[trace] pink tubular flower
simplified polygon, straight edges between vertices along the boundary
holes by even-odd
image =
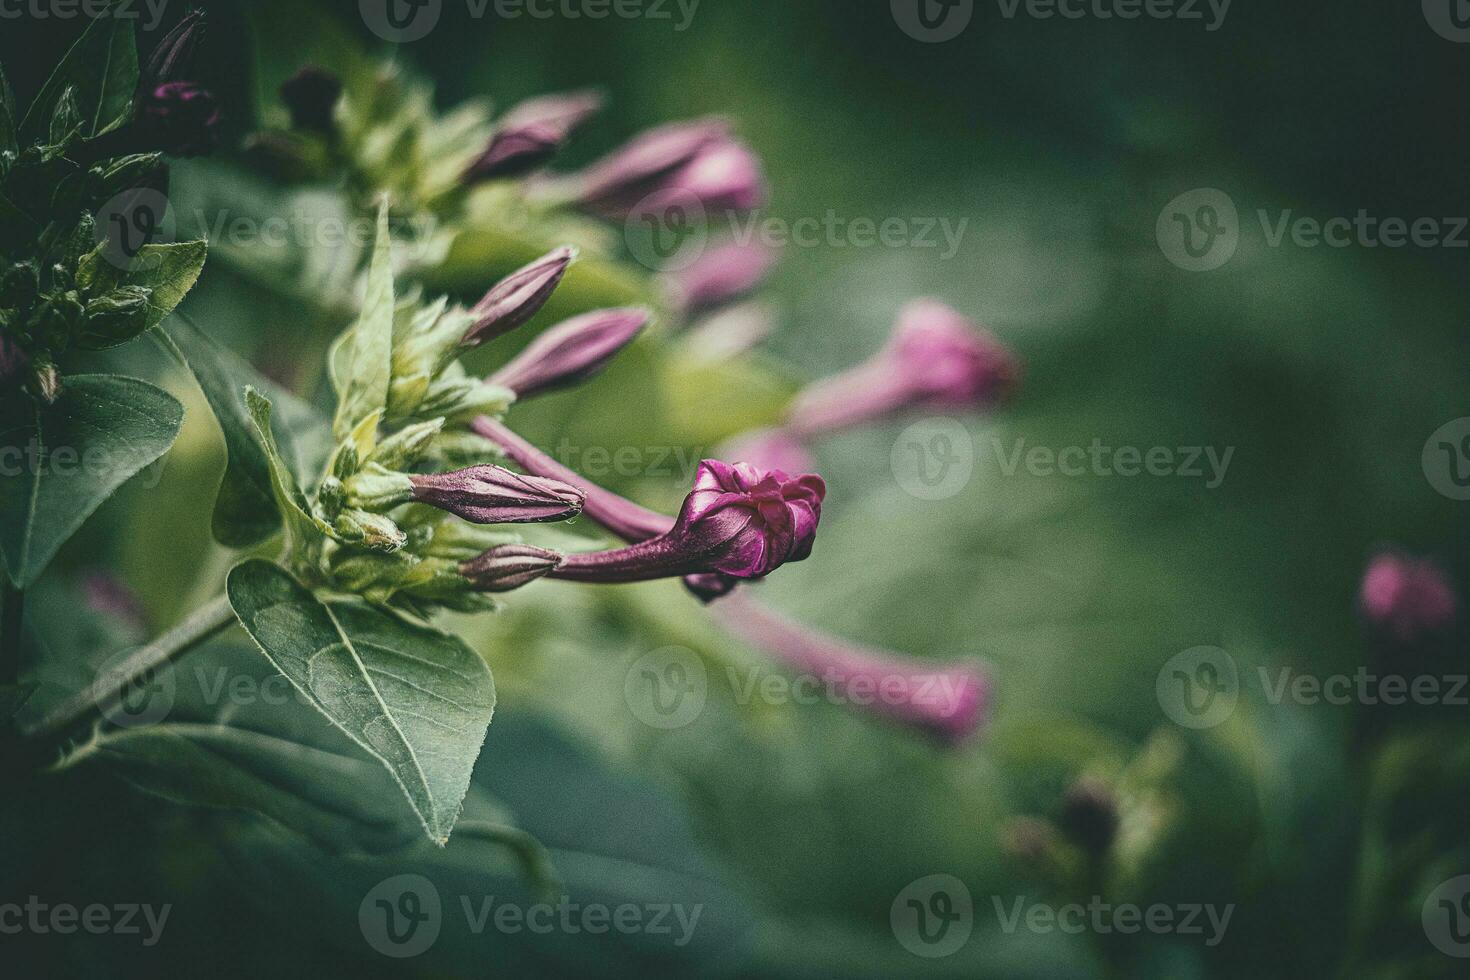
[[[434,475],[413,475],[408,478],[412,485],[412,500],[444,510],[476,524],[526,523],[568,520],[580,513],[583,505],[583,493],[578,488],[555,480],[518,474],[497,466],[487,464],[449,473]]]
[[[603,100],[598,93],[587,91],[538,98],[520,103],[500,121],[499,127],[484,151],[465,172],[463,179],[467,185],[485,180],[522,176],[544,165],[564,146],[575,128],[602,108]]]
[[[562,280],[576,255],[575,249],[561,247],[514,272],[492,287],[472,310],[477,319],[467,332],[462,342],[464,346],[473,347],[503,335],[530,320],[547,302]]]
[[[460,564],[459,571],[471,584],[474,592],[497,593],[512,591],[546,575],[562,561],[562,556],[555,552],[527,545],[510,544],[491,548],[475,558]]]
[[[771,249],[753,240],[744,244],[732,241],[707,251],[686,268],[668,276],[669,288],[675,303],[687,314],[717,307],[747,294],[762,282],[775,262],[775,255]]]
[[[785,429],[769,429],[746,434],[729,444],[723,451],[724,457],[743,461],[762,469],[801,473],[814,471],[815,466],[812,456],[798,438]]]
[[[647,309],[631,308],[595,311],[569,320],[548,330],[534,341],[519,355],[489,378],[487,382],[507,388],[523,399],[547,391],[583,383],[599,373],[620,350],[633,340],[649,321],[651,314]]]
[[[1451,624],[1457,613],[1456,596],[1444,572],[1434,563],[1394,554],[1382,554],[1371,561],[1361,584],[1360,599],[1363,610],[1370,621],[1393,632],[1401,641],[1411,642],[1426,634],[1440,631]]]
[[[745,464],[731,465],[708,460],[701,462],[695,484],[673,526],[663,535],[614,551],[570,556],[550,577],[597,583],[637,582],[661,578],[717,573],[741,580],[760,579],[787,562],[801,561],[810,555],[826,489],[821,478],[811,474],[793,478],[782,472],[765,472]]]
[[[992,406],[1007,397],[1019,379],[1020,365],[1014,355],[986,332],[944,304],[931,300],[918,300],[904,308],[888,346],[868,363],[809,387],[798,398],[792,412],[792,429],[805,436],[848,428],[911,409],[954,410]]]
[[[844,702],[932,734],[950,744],[960,743],[979,732],[986,722],[992,694],[991,683],[976,664],[931,664],[846,642],[785,619],[744,595],[733,597],[719,609],[721,620],[731,631],[795,670],[813,675],[834,687]]]

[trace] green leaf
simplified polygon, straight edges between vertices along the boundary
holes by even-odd
[[[89,295],[97,296],[125,285],[144,287],[152,291],[145,330],[157,326],[174,311],[197,281],[206,261],[207,243],[199,241],[142,246],[127,271],[110,262],[103,254],[106,245],[101,245],[83,258],[78,268],[78,282]]]
[[[245,404],[256,434],[257,444],[265,458],[273,497],[284,520],[287,553],[295,555],[300,553],[304,545],[316,538],[333,536],[332,527],[313,515],[310,505],[286,462],[278,444],[271,424],[272,402],[253,387],[247,387],[244,392]]]
[[[281,521],[272,486],[269,461],[255,434],[254,426],[242,396],[247,386],[263,391],[275,407],[282,423],[277,435],[282,452],[299,480],[324,458],[327,447],[316,444],[328,442],[328,422],[315,409],[267,381],[242,359],[217,344],[186,316],[175,317],[167,333],[157,335],[193,373],[219,424],[226,445],[227,465],[219,486],[212,522],[214,538],[229,548],[249,548],[279,532]]]
[[[125,121],[131,113],[133,96],[139,81],[139,74],[133,20],[110,13],[93,21],[58,66],[31,106],[20,127],[21,143],[27,145],[44,139],[55,107],[67,87],[74,87],[76,100],[84,121],[83,134],[90,137],[105,133]]]
[[[10,579],[25,588],[37,578],[62,545],[105,500],[130,478],[163,455],[173,443],[182,424],[183,408],[171,395],[144,381],[119,376],[87,375],[64,378],[61,396],[53,406],[38,407],[16,394],[0,410],[0,493],[0,547]]]
[[[368,275],[366,292],[360,316],[343,349],[346,385],[340,400],[333,431],[339,440],[346,438],[360,421],[377,410],[386,410],[391,377],[391,361],[395,306],[387,205],[386,200],[380,206],[377,222],[376,243]]]
[[[459,640],[427,627],[412,625],[356,601],[322,602],[276,565],[255,559],[238,566],[229,576],[228,595],[244,627],[277,669],[342,731],[386,766],[399,784],[431,839],[444,844],[456,822],[493,712],[496,694],[488,665]]]
[[[10,87],[2,66],[0,66],[0,152],[11,151],[18,152],[17,135],[17,124],[13,92]]]

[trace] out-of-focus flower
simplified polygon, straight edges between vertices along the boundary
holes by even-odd
[[[787,430],[778,428],[747,433],[728,444],[721,453],[724,457],[745,462],[765,470],[779,470],[792,473],[814,472],[815,463],[810,453],[798,438]]]
[[[820,478],[812,474],[793,478],[782,472],[765,472],[744,464],[733,466],[708,459],[700,464],[695,484],[671,530],[665,534],[619,550],[569,556],[551,577],[576,581],[609,583],[642,581],[718,572],[742,580],[762,578],[787,562],[801,561],[810,556],[826,487]]]
[[[329,134],[334,129],[334,114],[343,92],[342,80],[335,74],[317,66],[308,66],[303,68],[281,86],[280,95],[290,114],[293,127]]]
[[[562,280],[576,256],[576,251],[569,247],[561,247],[514,272],[492,287],[472,310],[475,321],[462,340],[463,346],[474,347],[507,333],[528,321],[544,306]]]
[[[672,300],[686,315],[717,307],[744,296],[759,286],[775,263],[776,255],[771,249],[752,239],[744,243],[732,241],[706,251],[686,268],[666,275],[665,281]]]
[[[718,363],[732,360],[750,352],[770,336],[774,328],[775,314],[767,304],[756,302],[749,302],[719,310],[700,320],[683,333],[680,339],[681,353],[697,362]]]
[[[935,664],[912,660],[838,639],[785,619],[742,593],[716,607],[720,620],[729,630],[796,671],[806,673],[840,687],[844,702],[927,732],[951,744],[964,741],[984,727],[991,697],[991,683],[976,664]]]
[[[216,99],[209,90],[194,82],[180,81],[163,84],[140,96],[137,111],[137,128],[145,145],[175,156],[196,156],[208,154],[214,147],[217,128],[221,120],[221,112]]]
[[[586,91],[538,98],[519,104],[505,116],[484,151],[467,169],[463,177],[464,183],[471,184],[486,180],[522,176],[543,166],[565,145],[574,129],[601,109],[604,100],[597,92]]]
[[[1400,641],[1411,642],[1427,634],[1442,630],[1452,624],[1457,612],[1457,600],[1446,574],[1432,562],[1390,553],[1374,557],[1365,574],[1360,588],[1360,601],[1365,614],[1371,622],[1392,632]]]
[[[1059,828],[1067,837],[1092,856],[1101,856],[1110,849],[1118,833],[1120,818],[1117,795],[1108,784],[1094,777],[1082,777],[1064,795],[1057,823]]]
[[[459,571],[476,592],[495,593],[512,591],[547,575],[561,563],[562,556],[553,551],[522,544],[508,544],[489,549],[480,555],[459,565]]]
[[[141,635],[148,630],[148,616],[142,602],[134,591],[118,578],[110,573],[98,571],[84,575],[81,584],[82,592],[91,611],[113,620],[126,627],[130,632]]]
[[[825,433],[873,421],[908,410],[955,410],[979,408],[997,404],[1010,394],[1022,373],[1017,358],[993,337],[950,308],[934,300],[918,300],[903,310],[888,346],[868,363],[813,385],[800,395],[792,411],[791,427],[803,436]]]
[[[0,331],[0,393],[3,393],[20,384],[25,375],[29,360],[25,352],[4,333]]]
[[[578,488],[556,480],[518,474],[497,466],[487,464],[445,474],[408,476],[412,500],[444,510],[476,524],[526,523],[568,520],[581,512],[584,495]]]
[[[204,11],[195,10],[188,13],[157,45],[140,71],[140,87],[147,92],[165,84],[183,80],[191,72],[194,55],[202,39],[205,23]]]
[[[598,374],[620,350],[633,340],[650,320],[650,310],[638,308],[596,311],[571,319],[548,330],[527,346],[523,352],[489,378],[488,383],[509,389],[522,399],[544,392],[583,383]]]

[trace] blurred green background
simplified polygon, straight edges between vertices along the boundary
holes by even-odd
[[[685,31],[672,19],[476,19],[448,0],[438,29],[395,55],[436,82],[441,109],[484,94],[503,107],[531,94],[596,85],[612,100],[564,161],[585,163],[650,124],[714,112],[731,117],[768,165],[772,217],[928,218],[967,223],[958,249],[789,247],[764,297],[779,309],[780,329],[764,350],[779,374],[809,380],[859,362],[880,346],[898,309],[914,296],[937,295],[997,333],[1028,365],[1020,398],[992,418],[966,418],[980,455],[963,493],[930,503],[902,491],[889,461],[901,424],[841,436],[817,447],[831,491],[817,553],[760,590],[765,601],[836,634],[924,658],[989,660],[997,687],[993,725],[976,744],[952,750],[837,706],[744,705],[719,682],[696,723],[667,733],[640,723],[622,695],[630,662],[674,643],[708,658],[712,673],[777,669],[727,637],[676,587],[587,592],[546,585],[515,596],[495,621],[465,624],[494,667],[501,698],[478,776],[589,893],[708,902],[707,929],[681,950],[643,937],[457,935],[450,930],[425,957],[396,964],[365,948],[356,920],[361,895],[387,875],[428,868],[443,895],[515,893],[522,885],[502,854],[468,841],[435,856],[327,856],[250,818],[173,807],[127,789],[101,764],[28,781],[0,809],[5,894],[175,903],[173,922],[157,949],[91,936],[18,938],[27,975],[141,976],[162,968],[224,975],[909,977],[1451,977],[1457,964],[1426,941],[1419,911],[1437,884],[1470,870],[1470,707],[1272,704],[1255,665],[1306,673],[1465,674],[1466,629],[1409,651],[1374,638],[1356,614],[1356,585],[1376,548],[1433,555],[1461,587],[1470,580],[1467,505],[1434,492],[1419,461],[1430,433],[1467,412],[1467,249],[1271,246],[1256,213],[1446,219],[1470,213],[1463,174],[1470,143],[1451,98],[1469,78],[1470,47],[1436,35],[1419,6],[1236,2],[1216,32],[1200,21],[1009,18],[986,2],[956,40],[924,44],[902,32],[887,2],[703,0]],[[158,627],[212,592],[225,567],[207,544],[217,438],[194,395],[189,426],[156,488],[132,487],[109,505],[51,575],[57,598],[35,609],[36,631],[74,653],[73,681],[132,638],[79,635],[65,590],[72,577],[108,563],[138,590]],[[1083,773],[1108,780],[1126,797],[1124,835],[1102,868],[1058,874],[1017,858],[1002,843],[1016,816],[1055,817],[1063,790]],[[1096,893],[1116,902],[1234,905],[1229,931],[1217,947],[1187,935],[1083,935],[1003,929],[991,899],[1057,903]],[[240,281],[213,262],[187,308],[208,331],[267,367],[286,340],[323,344],[342,324]],[[1233,447],[1225,480],[1006,474],[993,449],[1029,446]],[[1154,225],[1168,202],[1194,188],[1223,189],[1242,216],[1239,252],[1216,271],[1184,272],[1161,254]],[[1199,645],[1224,648],[1241,670],[1240,702],[1225,724],[1196,731],[1171,723],[1155,692],[1161,667]],[[916,958],[896,937],[889,911],[909,883],[937,873],[958,876],[974,900],[974,937],[946,958]],[[566,430],[580,416],[616,419],[583,443],[646,446],[666,440],[641,413],[647,380],[627,367],[535,415],[538,436]],[[251,35],[242,9],[212,3],[207,80],[225,96],[236,138],[251,131]],[[23,101],[64,48],[69,24],[0,26],[0,55]],[[253,44],[289,46],[310,35],[317,7],[371,46],[356,4],[303,3]],[[666,507],[675,485],[624,487]],[[133,369],[157,375],[162,362],[140,345]],[[212,655],[254,663],[237,638]]]

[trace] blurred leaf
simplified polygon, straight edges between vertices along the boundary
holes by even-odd
[[[160,324],[182,301],[198,279],[206,261],[207,245],[202,241],[145,245],[132,260],[128,270],[121,269],[104,257],[105,243],[83,258],[77,270],[78,284],[87,292],[96,296],[125,285],[144,287],[150,290],[149,312],[144,329],[150,329]]]
[[[195,377],[217,419],[226,445],[227,465],[218,489],[212,525],[215,539],[228,547],[243,548],[254,546],[279,531],[281,522],[272,491],[269,463],[257,438],[244,401],[244,389],[251,387],[264,391],[283,422],[276,436],[289,465],[300,479],[324,458],[326,451],[317,447],[307,454],[309,462],[301,458],[300,447],[328,442],[328,421],[313,409],[260,376],[249,364],[217,344],[188,318],[180,316],[160,342],[174,344],[176,353]]]
[[[461,642],[433,629],[411,625],[359,603],[320,601],[276,565],[252,560],[233,570],[227,590],[243,625],[273,664],[336,725],[388,768],[417,812],[430,838],[442,844],[447,841],[457,817],[495,705],[494,685],[487,665]]]
[[[117,16],[110,10],[106,15],[95,18],[58,66],[31,106],[20,126],[21,142],[25,145],[44,139],[56,106],[68,88],[72,89],[84,122],[82,134],[91,138],[106,132],[123,122],[129,116],[139,76],[133,18]]]
[[[7,428],[0,436],[0,453],[24,463],[0,473],[0,547],[10,579],[23,588],[34,582],[62,545],[113,492],[170,448],[182,423],[183,407],[169,394],[145,382],[120,376],[81,375],[64,378],[62,394],[54,405],[38,407],[17,392],[0,409],[0,418],[7,420]]]

